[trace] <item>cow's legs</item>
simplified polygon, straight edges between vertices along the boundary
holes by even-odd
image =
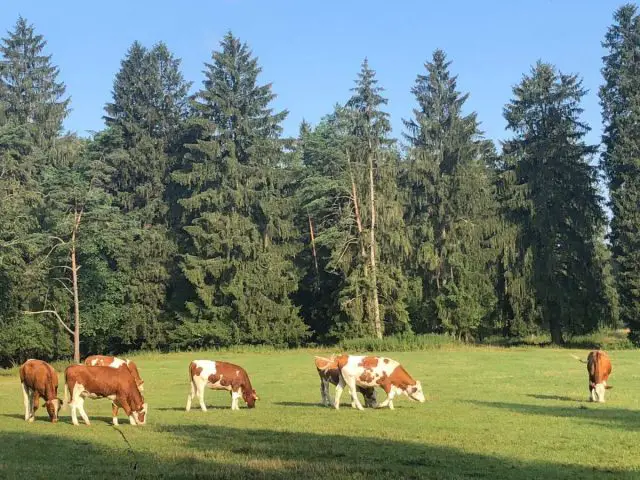
[[[236,391],[232,390],[231,394],[232,398],[231,409],[234,410],[239,410],[239,404],[238,406],[240,396],[241,396],[240,390]]]
[[[32,417],[31,411],[33,403],[31,399],[31,393],[29,388],[22,382],[23,397],[25,412],[25,421],[29,421]]]
[[[205,412],[207,411],[206,405],[204,400],[204,396],[206,384],[206,380],[202,381],[199,377],[197,377],[196,384],[197,392],[200,406],[202,411]]]
[[[379,406],[379,408],[390,407],[388,408],[392,410],[394,409],[393,404],[393,399],[396,395],[396,390],[393,386],[388,393],[387,397]]]
[[[72,421],[73,425],[78,426],[79,424],[77,417],[77,414],[79,411],[86,425],[90,425],[89,419],[84,409],[84,398],[82,397],[82,393],[84,390],[84,386],[80,384],[76,383],[73,388],[73,390],[71,393],[71,402],[70,402]]]
[[[190,411],[192,401],[196,396],[196,387],[194,379],[192,378],[190,382],[190,391],[188,394],[186,406],[185,410],[188,412]]]
[[[320,380],[320,389],[322,401],[322,404],[326,406],[330,406],[332,402],[331,401],[329,393],[329,383],[326,379],[322,378]]]
[[[34,390],[33,392],[32,390],[32,408],[31,421],[34,421],[36,412],[39,407],[40,396],[39,392]]]
[[[339,409],[340,404],[340,400],[345,384],[345,382],[341,375],[340,378],[335,390],[334,407],[335,409]]]
[[[80,397],[79,396],[77,403],[77,407],[86,425],[90,425],[89,417],[84,409],[84,402],[85,402],[84,398]]]
[[[118,426],[119,425],[118,420],[118,415],[119,407],[114,403],[116,402],[112,402],[112,424],[116,426]]]
[[[352,399],[352,408],[354,407],[360,410],[365,410],[361,403],[359,399],[357,394],[356,381],[355,377],[350,377],[347,379],[345,379],[347,384],[349,388]]]

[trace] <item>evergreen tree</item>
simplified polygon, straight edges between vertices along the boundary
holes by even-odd
[[[8,36],[0,41],[0,53],[2,57],[0,64],[0,86],[2,109],[8,121],[16,125],[28,125],[30,131],[38,145],[46,145],[57,137],[62,129],[62,122],[68,113],[69,99],[64,97],[66,86],[58,80],[59,69],[51,63],[51,56],[43,53],[46,43],[42,35],[36,34],[33,26],[28,24],[24,18],[19,17],[13,31],[8,32]]]
[[[640,47],[640,17],[634,4],[628,4],[617,10],[614,17],[615,23],[608,29],[603,46],[608,50],[602,71],[605,82],[600,91],[600,96],[605,127],[603,139],[605,149],[602,155],[601,164],[608,181],[612,214],[610,237],[619,302],[620,318],[631,330],[631,338],[635,343],[640,344],[640,74],[640,58],[638,54]]]
[[[596,186],[597,172],[589,163],[589,159],[596,151],[596,146],[586,145],[583,139],[590,128],[580,120],[581,109],[580,102],[585,93],[578,76],[559,73],[550,65],[538,62],[529,75],[525,75],[520,84],[514,87],[514,98],[505,108],[505,117],[515,137],[505,145],[505,153],[515,158],[515,175],[526,196],[526,214],[521,217],[520,242],[531,248],[532,257],[531,280],[543,320],[550,330],[553,343],[563,343],[563,332],[575,333],[594,330],[606,309],[602,265],[597,256],[597,238],[604,219]]]
[[[482,139],[475,113],[463,115],[462,109],[469,95],[457,92],[457,77],[451,75],[444,51],[436,50],[431,61],[425,64],[427,74],[418,76],[412,91],[418,103],[413,118],[404,122],[407,129],[406,137],[411,147],[405,181],[408,196],[406,208],[406,221],[412,245],[412,254],[409,266],[415,278],[412,308],[413,323],[418,331],[444,331],[469,338],[474,335],[493,310],[495,301],[489,266],[495,261],[495,253],[490,246],[490,240],[497,229],[495,200],[488,163],[493,156],[493,146]]]
[[[306,329],[290,299],[297,286],[297,274],[292,261],[297,249],[291,200],[286,195],[290,174],[279,136],[286,111],[274,113],[269,105],[274,97],[270,84],[258,85],[259,65],[247,46],[228,32],[221,43],[221,50],[213,53],[213,63],[206,65],[204,86],[194,101],[196,142],[189,145],[183,168],[173,174],[173,180],[188,192],[180,201],[188,241],[180,268],[192,289],[192,298],[187,302],[183,323],[173,334],[178,344],[200,346],[235,343],[298,344],[306,335]]]

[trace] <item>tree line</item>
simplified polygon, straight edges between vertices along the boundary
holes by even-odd
[[[520,78],[503,113],[511,138],[497,145],[483,136],[476,113],[464,110],[468,94],[459,90],[451,62],[441,49],[432,53],[411,89],[416,101],[404,121],[402,138],[393,138],[384,90],[367,60],[363,61],[347,102],[335,104],[315,126],[303,121],[295,138],[284,137],[281,124],[289,112],[273,110],[273,85],[260,82],[260,65],[248,45],[229,32],[206,64],[199,89],[183,77],[178,60],[163,42],[147,47],[136,41],[127,52],[114,79],[111,102],[105,105],[105,128],[86,139],[62,130],[71,102],[43,37],[22,16],[0,44],[0,363],[7,364],[33,357],[50,359],[91,352],[114,353],[139,349],[182,349],[241,344],[298,345],[399,334],[442,332],[472,342],[492,336],[518,337],[547,331],[558,345],[569,336],[608,327],[629,326],[632,340],[640,341],[640,59],[640,15],[630,3],[618,9],[604,40],[603,83],[599,93],[605,129],[601,146],[585,143],[590,127],[581,120],[584,89],[581,78],[540,61]],[[607,222],[600,179],[607,185],[612,219]]]

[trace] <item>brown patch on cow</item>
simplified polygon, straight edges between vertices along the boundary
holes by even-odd
[[[406,389],[410,386],[414,386],[417,383],[405,369],[402,365],[398,365],[391,373],[388,378],[391,385],[393,385],[401,389]]]
[[[385,364],[388,364],[389,363],[389,359],[388,358],[384,358],[384,360],[383,360]]]
[[[33,416],[39,407],[39,401],[41,396],[45,401],[45,405],[51,421],[54,423],[58,421],[58,412],[56,408],[56,403],[62,407],[63,401],[57,397],[58,383],[58,375],[54,368],[46,362],[39,360],[31,359],[22,364],[19,370],[20,379],[22,384],[33,393]]]
[[[190,379],[194,377],[199,376],[202,371],[202,367],[197,366],[195,362],[191,362],[189,366]]]
[[[106,366],[111,367],[116,360],[124,362],[124,364],[117,368],[124,368],[128,369],[133,376],[138,386],[143,385],[144,381],[142,379],[140,375],[136,364],[132,361],[113,356],[101,355],[91,355],[85,359],[84,364],[90,366]]]
[[[375,378],[372,373],[371,370],[365,370],[359,378],[360,381],[367,384],[373,382],[374,378]]]
[[[344,355],[340,355],[335,358],[335,361],[337,368],[341,370],[347,363],[349,359],[349,355],[343,354]]]
[[[241,389],[243,399],[249,408],[255,408],[255,403],[258,398],[256,391],[252,387],[251,382],[247,373],[242,367],[228,362],[216,361],[216,374],[210,375],[208,381],[213,384],[219,382],[222,387],[229,388],[235,392]]]
[[[366,369],[373,369],[377,367],[379,361],[378,357],[368,356],[362,359],[358,366],[362,367]]]

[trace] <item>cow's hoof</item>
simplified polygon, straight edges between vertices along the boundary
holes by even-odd
[[[29,423],[33,423],[35,420],[35,418],[34,417],[30,417],[28,420]]]

